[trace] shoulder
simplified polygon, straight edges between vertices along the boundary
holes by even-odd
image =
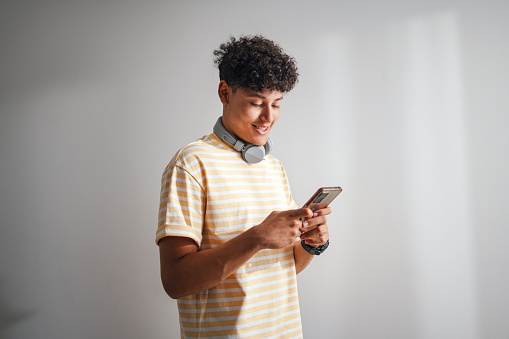
[[[280,160],[273,155],[271,154],[265,156],[264,162],[266,162],[268,167],[269,166],[273,168],[273,169],[277,169],[283,172],[285,172],[283,165]]]
[[[238,156],[238,152],[229,147],[223,142],[213,133],[212,133],[184,146],[178,150],[169,163],[166,170],[177,167],[190,172],[200,171],[210,166],[215,167],[219,164],[229,163]]]
[[[206,135],[199,139],[186,145],[179,149],[172,159],[170,165],[176,166],[183,167],[187,164],[201,158],[209,156],[212,154],[220,152],[222,147],[213,136],[213,134],[209,135]]]

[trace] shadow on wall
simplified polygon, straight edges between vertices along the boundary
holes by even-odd
[[[8,301],[6,297],[7,294],[5,293],[3,284],[0,279],[0,338],[4,338],[2,332],[3,332],[11,327],[16,324],[27,320],[35,316],[36,312],[34,311],[28,311],[18,310],[14,309]]]

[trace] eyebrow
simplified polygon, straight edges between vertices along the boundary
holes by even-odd
[[[247,94],[250,96],[257,97],[262,99],[266,99],[266,97],[262,95],[257,92],[255,92]],[[275,99],[274,101],[279,101],[283,99],[283,96],[280,97]]]

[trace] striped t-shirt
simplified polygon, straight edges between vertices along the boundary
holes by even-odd
[[[180,236],[192,238],[202,251],[219,245],[260,223],[273,211],[293,209],[297,207],[292,198],[286,174],[281,164],[275,157],[268,155],[258,164],[245,163],[240,154],[214,134],[210,134],[182,148],[169,163],[162,177],[159,218],[156,242],[166,236]],[[279,250],[261,250],[233,274],[218,285],[206,291],[178,299],[181,333],[182,338],[302,338],[293,245]]]

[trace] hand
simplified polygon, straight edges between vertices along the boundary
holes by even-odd
[[[303,227],[302,218],[311,218],[313,215],[312,211],[308,208],[303,208],[299,209],[282,211],[274,211],[259,225],[255,227],[263,248],[278,249],[292,245],[301,234],[301,228]]]
[[[323,245],[329,240],[329,235],[326,215],[330,214],[332,211],[330,207],[329,207],[315,211],[313,217],[308,219],[304,221],[302,226],[300,229],[301,233],[300,238],[305,241],[309,246],[317,247]]]

